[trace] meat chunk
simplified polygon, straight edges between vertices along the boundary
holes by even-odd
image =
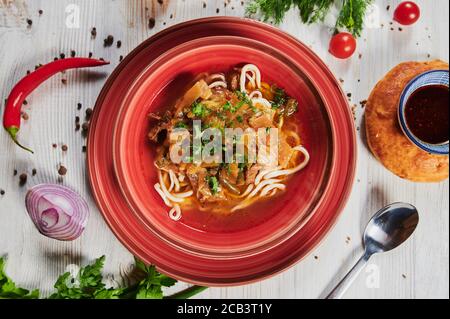
[[[193,165],[189,165],[187,169],[186,174],[189,180],[194,191],[198,190],[199,184],[199,179],[203,177],[203,180],[206,176],[207,172],[205,168],[195,165],[191,164]]]
[[[294,153],[294,151],[291,146],[287,143],[285,136],[280,136],[279,144],[278,149],[278,162],[280,167],[284,168],[288,167],[290,161]]]
[[[267,113],[261,113],[263,114],[252,116],[249,120],[249,124],[251,127],[256,129],[261,128],[273,127],[273,123],[271,114]]]
[[[240,88],[240,70],[236,69],[234,71],[229,74],[227,80],[228,84],[228,88],[233,91],[239,90]]]
[[[162,118],[162,116],[160,114],[156,113],[149,113],[148,116],[149,119],[154,120],[160,121]]]
[[[289,98],[285,105],[284,105],[278,110],[280,114],[285,116],[288,117],[292,116],[293,114],[297,112],[298,108],[298,101],[292,98]]]
[[[178,173],[180,170],[180,165],[177,165],[175,164],[170,160],[163,156],[160,156],[155,162],[155,164],[160,170],[168,172],[171,171]]]
[[[148,138],[152,141],[154,142],[158,142],[158,136],[159,138],[161,132],[166,131],[171,127],[171,119],[172,115],[171,114],[168,110],[163,116],[154,113],[150,113],[148,116],[151,120],[155,120],[159,121],[155,123],[150,130],[148,134]]]
[[[259,172],[261,168],[261,166],[257,164],[255,164],[248,168],[246,172],[246,177],[245,179],[246,185],[253,184],[255,181],[256,177]]]
[[[187,169],[187,175],[196,196],[201,203],[210,202],[215,202],[225,200],[225,197],[222,190],[221,190],[215,194],[212,193],[207,181],[208,174],[207,170],[203,167],[198,166],[194,165],[190,165]]]
[[[212,193],[207,182],[205,180],[205,185],[201,185],[201,186],[198,191],[197,196],[201,203],[212,203],[219,202],[225,200],[226,200],[226,198],[224,194],[221,190],[215,194]]]
[[[297,112],[298,108],[298,101],[292,98],[290,98],[287,103],[286,106],[286,113],[285,115],[289,117],[290,116]]]
[[[231,163],[225,168],[221,170],[221,177],[229,183],[235,185],[237,182],[239,171],[238,164],[234,163]]]

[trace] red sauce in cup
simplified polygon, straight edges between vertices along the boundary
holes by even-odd
[[[441,85],[432,85],[420,88],[410,96],[406,104],[405,111],[405,119],[410,130],[417,138],[426,143],[433,144],[441,144],[449,141],[449,87]]]

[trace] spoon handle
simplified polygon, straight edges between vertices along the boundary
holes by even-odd
[[[354,281],[362,270],[363,270],[367,263],[370,257],[370,255],[366,254],[364,254],[355,265],[339,283],[326,298],[327,299],[341,299],[344,294]]]

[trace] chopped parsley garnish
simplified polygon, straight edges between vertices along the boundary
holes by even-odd
[[[219,184],[218,179],[214,176],[209,176],[207,179],[208,185],[213,195],[216,195],[219,191]]]
[[[229,163],[224,163],[223,167],[226,168],[228,176],[229,175],[231,175],[231,167]]]
[[[271,101],[272,107],[273,109],[277,109],[284,105],[286,103],[287,99],[286,93],[285,93],[283,89],[277,88],[275,88],[274,93],[274,97],[272,103]]]
[[[183,122],[178,122],[175,126],[175,128],[186,128],[184,129],[188,128],[187,124],[186,124]]]
[[[218,112],[217,115],[218,118],[223,121],[226,120],[226,116],[222,113]]]
[[[231,128],[234,127],[234,122],[230,120],[227,120],[225,124],[225,125],[227,128]]]
[[[223,125],[223,122],[220,121],[220,119],[212,119],[211,122],[208,123],[203,126],[203,129],[206,130],[207,128],[220,130],[221,134],[224,135],[225,133]]]
[[[228,101],[222,106],[224,107],[222,107],[224,111],[228,111],[231,110],[231,109],[233,106],[230,101]]]
[[[254,106],[251,99],[248,96],[245,92],[242,92],[238,90],[234,92],[240,101],[231,109],[232,114],[233,113],[234,113],[238,110],[244,105],[246,104],[247,105],[254,111],[252,112],[256,112],[257,110]]]
[[[239,91],[241,90],[236,90],[235,93],[240,100],[243,100],[247,98],[247,94],[244,92]]]
[[[243,117],[240,115],[239,114],[236,118],[239,123],[242,123],[243,121]]]
[[[251,107],[253,106],[253,104],[251,100],[245,92],[242,92],[238,90],[239,91],[235,91],[235,93],[239,99],[240,100],[247,104]]]
[[[250,104],[246,101],[242,100],[243,101],[240,101],[235,105],[231,111],[233,112],[231,113],[234,113],[238,111],[242,106],[246,104],[248,105]]]
[[[192,109],[192,113],[197,117],[202,118],[208,114],[208,110],[206,106],[201,103],[196,101],[196,102],[193,103],[191,107]]]

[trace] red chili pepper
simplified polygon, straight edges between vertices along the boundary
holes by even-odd
[[[86,58],[69,58],[65,59],[60,59],[42,66],[19,81],[12,90],[7,100],[4,113],[3,122],[4,127],[18,146],[32,153],[32,150],[21,145],[17,139],[17,134],[20,129],[21,113],[21,108],[24,101],[30,93],[38,87],[42,83],[52,76],[65,70],[78,68],[93,67],[109,64],[108,62],[101,60]]]

